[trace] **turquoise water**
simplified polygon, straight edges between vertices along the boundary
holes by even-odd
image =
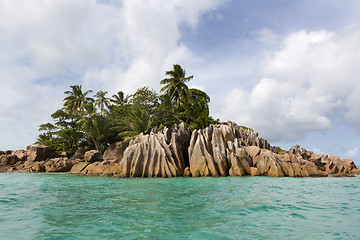
[[[286,178],[252,177],[199,178],[147,179],[120,179],[93,177],[83,177],[65,174],[32,174],[2,173],[0,177],[0,239],[360,239],[360,177],[350,178]]]

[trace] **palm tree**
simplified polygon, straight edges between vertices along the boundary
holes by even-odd
[[[110,99],[111,102],[117,105],[121,106],[126,103],[127,103],[128,99],[128,95],[127,97],[124,97],[124,93],[121,91],[120,90],[117,94],[113,95],[112,94],[112,99]]]
[[[100,112],[104,114],[106,114],[109,112],[104,107],[109,108],[110,104],[110,99],[105,96],[108,92],[106,91],[98,91],[94,97],[96,98],[95,103],[100,108]]]
[[[148,111],[138,108],[133,110],[130,114],[129,118],[127,120],[127,126],[128,130],[124,131],[119,134],[119,136],[124,137],[125,142],[126,141],[130,141],[131,140],[141,133],[145,133],[143,134],[149,133],[153,126],[153,120],[152,116],[148,113]]]
[[[64,93],[69,96],[64,98],[64,106],[67,111],[72,114],[83,110],[83,105],[94,100],[91,98],[87,97],[88,94],[92,92],[92,90],[89,90],[83,93],[82,90],[82,85],[73,85],[75,86],[71,86],[71,91],[65,91]]]
[[[186,70],[182,69],[180,65],[176,64],[174,65],[173,66],[173,70],[168,71],[167,70],[166,75],[170,76],[170,78],[165,78],[159,83],[163,84],[167,84],[161,89],[161,92],[164,92],[170,96],[172,100],[176,101],[175,102],[178,106],[180,105],[180,101],[184,101],[186,99],[188,91],[188,87],[185,83],[189,81],[193,78],[193,75],[188,77],[186,77]]]
[[[100,151],[99,143],[97,141],[95,137],[95,135],[99,133],[99,129],[97,120],[99,113],[97,113],[95,104],[92,102],[88,102],[88,103],[84,105],[84,116],[77,122],[82,124],[81,126],[81,130],[88,134],[90,136],[94,143],[97,150]]]

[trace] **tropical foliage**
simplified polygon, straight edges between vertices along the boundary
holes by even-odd
[[[65,152],[69,155],[73,154],[78,148],[97,149],[103,152],[109,144],[118,141],[129,141],[141,133],[148,133],[154,128],[160,129],[166,126],[170,127],[175,124],[179,124],[182,122],[192,129],[204,128],[216,122],[209,115],[209,107],[210,97],[204,92],[198,89],[190,88],[186,85],[194,76],[187,77],[185,70],[180,67],[182,66],[175,64],[172,70],[165,72],[168,77],[159,82],[164,85],[161,90],[162,95],[158,93],[146,86],[138,89],[135,93],[125,96],[123,92],[119,91],[110,98],[107,97],[108,92],[104,91],[98,91],[92,98],[89,96],[92,90],[83,91],[81,85],[70,86],[70,90],[63,93],[66,95],[63,101],[63,107],[51,115],[54,123],[47,123],[40,125],[39,130],[41,132],[37,140],[38,143],[50,146],[57,153]]]

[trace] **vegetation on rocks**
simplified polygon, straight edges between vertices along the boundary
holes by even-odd
[[[186,76],[186,72],[180,65],[174,64],[173,69],[166,72],[167,77],[160,82],[163,86],[159,94],[146,86],[138,89],[136,92],[127,96],[121,91],[119,91],[111,97],[107,96],[108,92],[104,91],[99,91],[91,97],[92,90],[83,90],[81,85],[70,86],[70,90],[63,92],[66,96],[63,100],[63,107],[50,115],[54,122],[50,123],[41,124],[39,128],[40,134],[37,139],[37,143],[48,146],[59,156],[64,152],[70,157],[77,149],[96,149],[102,152],[112,143],[120,141],[124,141],[128,142],[136,137],[139,133],[148,133],[154,128],[161,129],[178,124],[183,123],[192,130],[205,128],[213,124],[218,122],[209,115],[209,107],[210,97],[204,92],[198,89],[189,88],[186,84],[195,76]]]

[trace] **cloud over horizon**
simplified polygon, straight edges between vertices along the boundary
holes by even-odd
[[[272,50],[264,54],[259,72],[259,76],[264,76],[248,91],[241,88],[235,88],[228,94],[226,102],[227,108],[223,111],[224,116],[250,126],[261,132],[263,136],[273,141],[286,140],[296,140],[304,134],[310,131],[319,131],[332,129],[334,119],[340,118],[342,122],[350,125],[360,131],[360,117],[357,105],[360,101],[360,94],[359,81],[360,71],[359,67],[360,61],[360,47],[358,43],[360,39],[360,26],[353,25],[338,33],[330,32],[325,30],[313,31],[302,31],[290,33],[281,40],[279,49]],[[237,106],[235,110],[233,105]]]

